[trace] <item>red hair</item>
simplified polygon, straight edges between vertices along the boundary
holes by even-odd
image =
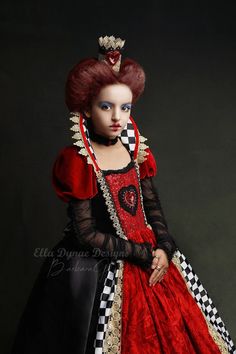
[[[143,92],[145,84],[145,74],[143,69],[138,63],[131,59],[126,59],[122,62],[119,73],[114,72],[110,66],[104,62],[91,58],[85,59],[76,64],[69,73],[66,83],[65,98],[68,109],[72,112],[83,112],[90,108],[91,102],[99,93],[102,88],[108,85],[117,84],[121,83],[127,85],[133,93],[133,102],[135,102]]]

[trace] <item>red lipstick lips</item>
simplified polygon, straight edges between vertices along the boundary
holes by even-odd
[[[122,127],[119,125],[121,124],[114,124],[112,125],[111,126],[111,127],[116,128]]]

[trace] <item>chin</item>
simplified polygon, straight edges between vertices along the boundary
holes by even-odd
[[[120,135],[121,130],[120,129],[116,132],[111,132],[111,131],[106,135],[110,138],[114,138]]]
[[[118,134],[114,135],[109,135],[108,138],[110,139],[114,139],[118,136],[120,135]]]

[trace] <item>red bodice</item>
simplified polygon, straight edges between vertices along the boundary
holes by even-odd
[[[125,233],[135,231],[146,226],[141,204],[141,199],[140,194],[139,183],[136,171],[134,165],[133,161],[127,166],[126,172],[114,173],[109,174],[105,175],[106,181],[109,187],[115,206],[117,212],[124,231]]]

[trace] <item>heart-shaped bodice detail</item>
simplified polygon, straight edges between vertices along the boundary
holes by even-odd
[[[134,185],[130,185],[126,187],[123,187],[119,190],[118,195],[119,200],[121,207],[132,215],[135,215],[137,210],[138,200],[138,193],[136,188]]]

